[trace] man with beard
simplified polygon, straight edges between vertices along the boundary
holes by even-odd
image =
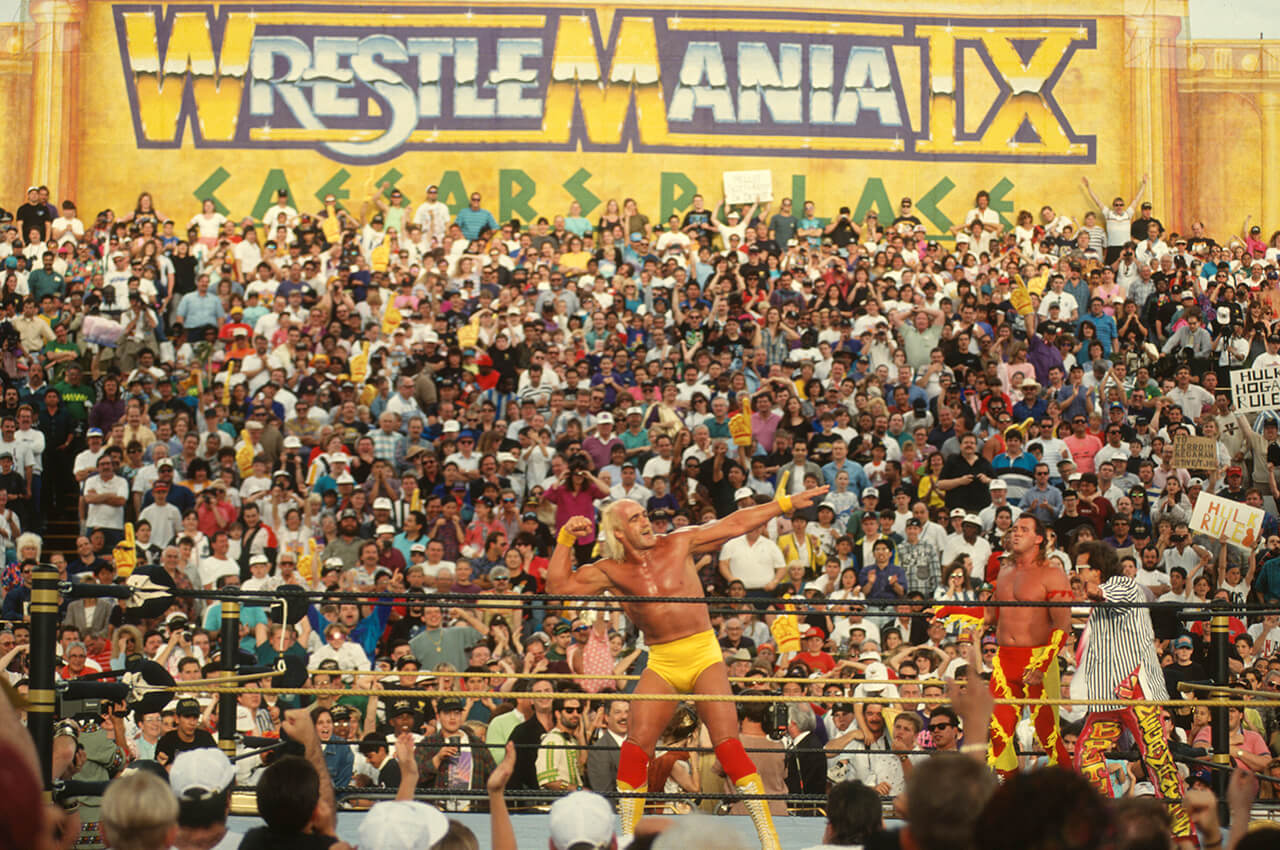
[[[583,699],[570,692],[553,699],[551,710],[556,724],[542,736],[537,756],[537,777],[539,786],[548,790],[567,791],[581,790],[588,752],[585,748],[585,732],[583,724]]]

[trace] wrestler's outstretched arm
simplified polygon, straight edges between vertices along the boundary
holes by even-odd
[[[590,533],[594,525],[587,517],[577,516],[569,519],[561,529],[554,550],[550,559],[546,576],[546,591],[552,594],[579,595],[594,595],[613,586],[612,582],[600,568],[593,564],[584,565],[575,571],[573,567],[572,541]]]
[[[828,491],[830,487],[824,486],[801,492],[793,496],[786,496],[785,478],[777,490],[781,496],[768,503],[737,510],[724,518],[676,532],[680,534],[690,534],[693,538],[690,548],[695,553],[715,550],[731,539],[745,534],[749,531],[762,525],[775,517],[793,510],[807,508]]]

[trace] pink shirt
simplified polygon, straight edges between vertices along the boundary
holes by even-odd
[[[556,506],[555,526],[558,531],[569,519],[575,516],[583,516],[594,521],[595,513],[594,500],[606,496],[593,485],[589,484],[581,491],[575,492],[566,487],[556,485],[544,492],[544,498]],[[590,533],[578,538],[579,544],[586,544],[595,542],[595,533],[594,529]]]
[[[1095,473],[1094,456],[1102,447],[1102,442],[1095,436],[1086,432],[1084,436],[1078,438],[1073,435],[1066,436],[1063,441],[1071,452],[1072,458],[1076,464],[1079,472],[1084,473]]]

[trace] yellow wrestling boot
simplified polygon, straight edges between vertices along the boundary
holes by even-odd
[[[634,836],[636,825],[643,815],[645,800],[643,796],[647,791],[647,785],[643,785],[637,788],[633,788],[623,781],[617,781],[617,789],[621,792],[637,792],[637,796],[619,797],[618,808],[621,824],[621,836]]]
[[[769,801],[764,799],[744,799],[743,802],[755,827],[763,850],[781,850],[781,845],[773,821],[769,806]],[[735,783],[738,790],[745,794],[766,794],[761,777],[757,772],[743,777]]]

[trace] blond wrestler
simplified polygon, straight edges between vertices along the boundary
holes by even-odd
[[[780,515],[811,505],[829,489],[825,486],[789,496],[781,485],[773,502],[736,511],[722,519],[660,535],[655,534],[644,509],[636,502],[623,499],[604,508],[598,537],[603,560],[573,569],[573,546],[577,538],[591,533],[592,521],[584,517],[572,517],[560,531],[547,573],[548,594],[595,595],[609,589],[624,596],[701,598],[704,592],[693,565],[695,556],[719,549],[724,543]],[[650,659],[635,692],[641,694],[732,694],[726,665],[705,604],[698,602],[623,602],[624,613],[643,631]],[[627,738],[621,748],[617,787],[622,791],[647,791],[647,768],[660,734],[679,705],[676,700],[633,702]],[[699,715],[708,728],[717,757],[727,774],[742,793],[763,794],[763,783],[740,742],[734,701],[697,703]],[[766,800],[752,800],[745,802],[764,849],[780,848]],[[624,834],[631,834],[644,807],[642,795],[621,799],[619,806]]]

